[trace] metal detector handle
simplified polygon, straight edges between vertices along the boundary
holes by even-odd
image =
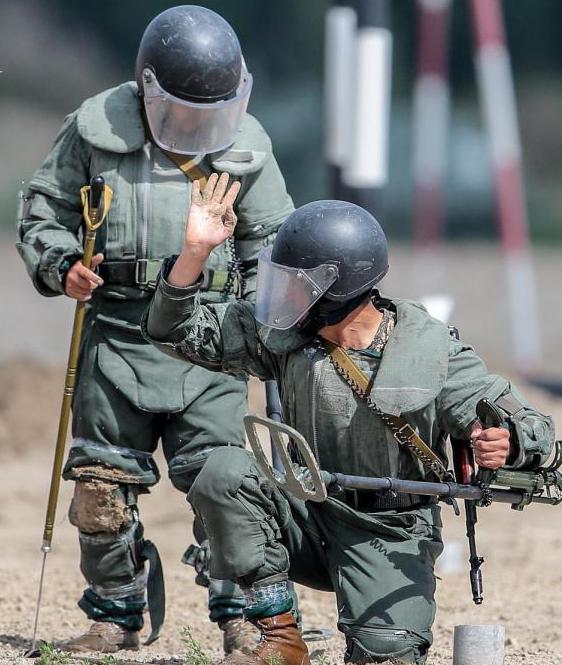
[[[509,429],[507,422],[504,419],[503,415],[496,405],[486,398],[482,398],[476,405],[476,413],[477,417],[484,429],[495,427]],[[489,485],[492,480],[494,474],[494,470],[480,467],[476,476],[477,482],[483,483]]]
[[[283,422],[282,409],[277,384],[274,380],[265,381],[266,403],[266,413],[267,417],[277,422]],[[271,449],[273,468],[283,473],[283,466],[276,448],[271,441]]]

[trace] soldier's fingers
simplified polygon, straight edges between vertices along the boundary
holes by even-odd
[[[488,442],[480,440],[474,443],[474,450],[477,450],[482,453],[492,453],[498,451],[504,451],[508,449],[508,444],[501,441],[492,441]]]
[[[476,451],[475,449],[475,459],[479,464],[484,463],[488,463],[495,460],[505,460],[507,456],[505,451],[496,451],[490,452]]]
[[[86,291],[91,291],[99,286],[99,285],[103,284],[103,280],[101,280],[101,284],[97,280],[101,279],[96,276],[96,280],[92,279],[87,275],[76,273],[72,278],[67,280],[72,286]]]
[[[479,420],[477,420],[472,423],[471,428],[471,438],[474,439],[479,436],[483,429]]]
[[[484,457],[480,459],[475,459],[476,463],[481,467],[491,469],[495,469],[499,468],[505,464],[505,460],[500,458],[494,457]]]
[[[73,288],[90,289],[90,285],[91,281],[84,275],[77,272],[67,278],[67,283],[73,287]]]
[[[509,436],[509,432],[504,428],[487,428],[481,432],[478,436],[479,439],[488,441],[495,440],[507,439]]]
[[[201,190],[201,186],[199,180],[194,180],[192,184],[191,203],[195,205],[200,205],[202,202]]]
[[[77,286],[74,284],[72,285],[68,285],[66,289],[66,294],[70,297],[74,298],[78,300],[82,300],[86,298],[91,297],[91,288],[82,288]]]
[[[102,263],[104,259],[104,255],[102,253],[98,253],[92,257],[91,268],[92,270],[96,268]]]
[[[241,188],[241,183],[238,181],[234,181],[231,185],[226,194],[224,198],[223,203],[227,205],[227,207],[232,207]]]
[[[218,174],[212,173],[208,180],[207,184],[205,188],[202,193],[203,202],[208,202],[212,199],[215,187],[217,183],[218,179]]]
[[[213,201],[217,203],[221,203],[224,195],[226,191],[229,179],[228,173],[222,173],[219,178],[213,194]]]
[[[96,285],[103,285],[103,279],[93,271],[87,268],[81,263],[77,270],[77,276],[81,279],[85,279],[91,282]]]

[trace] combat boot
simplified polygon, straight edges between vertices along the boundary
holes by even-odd
[[[258,643],[260,635],[253,624],[245,620],[241,617],[234,617],[223,619],[218,621],[218,625],[223,634],[223,649],[226,656],[236,651],[246,654],[250,654],[256,647]]]
[[[222,661],[221,665],[311,665],[307,648],[298,629],[295,617],[290,611],[275,616],[258,619],[252,619],[251,622],[259,629],[261,637],[259,642],[249,654],[244,654],[240,652],[235,652],[228,656]]]
[[[64,642],[61,646],[62,650],[73,652],[90,652],[113,653],[122,649],[131,650],[138,650],[140,646],[139,631],[128,630],[118,624],[107,622],[94,622],[86,633],[77,637]]]

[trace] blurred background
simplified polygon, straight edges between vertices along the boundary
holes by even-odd
[[[87,96],[132,78],[137,47],[144,28],[156,14],[177,3],[161,0],[2,0],[0,7],[0,77],[0,224],[4,230],[13,227],[16,192],[45,156],[65,114],[75,109]],[[236,28],[255,82],[249,108],[269,131],[289,189],[298,204],[328,196],[323,143],[324,14],[331,5],[329,0],[266,2],[262,0],[205,0],[204,5],[219,12]],[[513,66],[521,130],[532,237],[538,243],[562,243],[562,189],[559,185],[562,167],[562,4],[558,0],[508,0],[503,3],[508,42]],[[491,170],[487,144],[477,98],[468,7],[464,0],[453,0],[449,42],[452,103],[448,149],[447,237],[491,238],[495,233]],[[408,238],[411,234],[412,202],[412,177],[411,173],[413,84],[416,66],[416,8],[414,0],[392,2],[391,28],[394,33],[390,162],[386,225],[392,235]]]
[[[524,392],[537,407],[562,423],[562,354],[562,186],[562,2],[558,0],[506,0],[502,1],[520,132],[525,195],[520,206],[504,208],[503,244],[499,228],[495,189],[497,183],[476,72],[470,9],[472,1],[487,9],[497,0],[389,0],[388,25],[392,32],[392,80],[388,119],[388,168],[376,202],[378,215],[391,240],[390,271],[382,287],[386,294],[430,301],[435,311],[459,328],[461,337],[474,345],[490,367],[522,382]],[[177,3],[163,0],[0,0],[0,456],[5,476],[0,488],[0,528],[6,548],[0,570],[0,662],[12,662],[28,643],[38,578],[40,533],[57,426],[74,305],[68,298],[44,298],[35,292],[14,247],[17,195],[47,154],[64,117],[89,96],[132,78],[137,47],[146,24],[158,13]],[[271,135],[278,160],[296,204],[331,196],[335,168],[326,168],[325,59],[325,21],[332,0],[198,0],[223,15],[237,31],[255,84],[249,106]],[[510,655],[505,664],[560,665],[562,634],[552,617],[558,610],[555,595],[544,593],[544,579],[554,588],[561,586],[559,514],[548,507],[523,517],[503,507],[481,515],[482,553],[489,557],[486,570],[487,600],[481,611],[471,604],[466,576],[463,524],[446,511],[448,544],[463,554],[461,564],[454,571],[442,569],[434,663],[450,663],[453,623],[506,623]],[[163,480],[142,510],[149,535],[157,542],[164,559],[170,597],[167,630],[151,652],[159,662],[180,651],[179,628],[189,623],[205,647],[218,648],[218,633],[205,620],[205,595],[178,559],[191,537],[184,498]],[[433,106],[431,93],[416,136],[430,146],[419,163],[422,177],[435,168],[431,155],[444,165],[442,233],[430,243],[416,239],[416,224],[424,223],[414,171],[416,74],[419,70],[419,10],[438,11],[449,5],[449,33],[445,44],[426,34],[428,60],[441,54],[449,69],[450,93],[447,136],[433,134],[445,127],[434,120],[444,107]],[[63,483],[56,536],[56,554],[49,563],[40,636],[50,639],[75,635],[82,617],[74,605],[80,587],[76,534],[64,516],[72,490],[71,483]],[[312,626],[333,625],[332,597],[302,590],[303,613]],[[526,209],[530,239],[508,247],[505,240],[514,219],[524,228]],[[263,407],[263,388],[253,381],[250,410]],[[541,598],[531,614],[518,610],[531,598]],[[492,87],[490,109],[498,107],[494,93],[504,91],[500,85]],[[382,0],[350,0],[339,5],[377,3]],[[334,70],[342,58],[330,48]],[[531,385],[548,382],[555,393]],[[444,100],[434,85],[433,101]],[[355,129],[355,116],[342,122]]]
[[[500,263],[498,229],[490,151],[478,96],[468,0],[451,0],[447,57],[451,101],[446,149],[444,245],[425,262],[412,264],[414,203],[413,152],[413,98],[418,55],[418,8],[414,0],[389,2],[392,34],[392,94],[389,131],[389,165],[381,216],[395,249],[395,259],[384,289],[402,296],[421,297],[428,293],[450,293],[456,306],[450,317],[470,341],[492,356],[491,364],[508,369],[513,366],[510,326],[514,325],[507,311],[505,277]],[[12,251],[18,191],[46,155],[64,117],[89,96],[132,77],[137,46],[145,26],[158,13],[176,3],[165,0],[1,0],[0,11],[0,236],[7,259],[0,263],[0,270],[15,273],[24,282],[23,266]],[[333,5],[329,0],[266,2],[259,0],[206,0],[202,3],[223,15],[238,33],[254,83],[249,110],[258,117],[272,137],[276,155],[296,204],[331,196],[325,158],[324,60],[326,11]],[[548,370],[562,372],[562,351],[557,350],[562,327],[551,315],[561,306],[552,281],[559,284],[558,247],[562,240],[562,130],[562,4],[557,0],[503,0],[508,49],[511,56],[520,129],[530,235],[535,252],[536,294],[542,347],[539,353],[541,369],[548,354]],[[17,295],[10,292],[4,277],[1,288],[3,331],[2,354],[59,344],[43,340],[24,342],[20,335],[9,335],[4,322],[28,304],[24,297],[32,298],[31,322],[42,309],[54,312],[52,303],[35,296],[27,283]],[[29,318],[18,318],[16,326],[28,328]],[[493,317],[478,318],[483,306]],[[428,0],[428,5],[441,5],[440,0]]]

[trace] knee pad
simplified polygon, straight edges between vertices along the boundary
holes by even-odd
[[[69,521],[79,529],[79,540],[81,552],[80,568],[86,580],[95,593],[105,598],[121,597],[143,593],[146,585],[142,553],[143,541],[143,527],[139,521],[136,506],[139,488],[135,485],[127,485],[96,477],[94,468],[87,476],[76,478],[74,495],[69,511]]]
[[[346,638],[346,651],[344,659],[346,663],[384,663],[388,661],[399,664],[421,664],[425,662],[425,658],[430,645],[428,641],[411,631],[394,626],[384,626],[346,626],[344,630]]]
[[[69,521],[82,532],[88,534],[102,533],[107,534],[118,534],[132,522],[130,502],[127,495],[131,493],[126,486],[122,486],[117,483],[94,479],[76,481],[74,494],[69,511]]]
[[[204,505],[210,502],[221,502],[224,496],[233,495],[239,490],[245,476],[255,463],[245,449],[231,446],[214,449],[210,454],[196,477],[188,494],[188,500],[197,511],[197,505]]]

